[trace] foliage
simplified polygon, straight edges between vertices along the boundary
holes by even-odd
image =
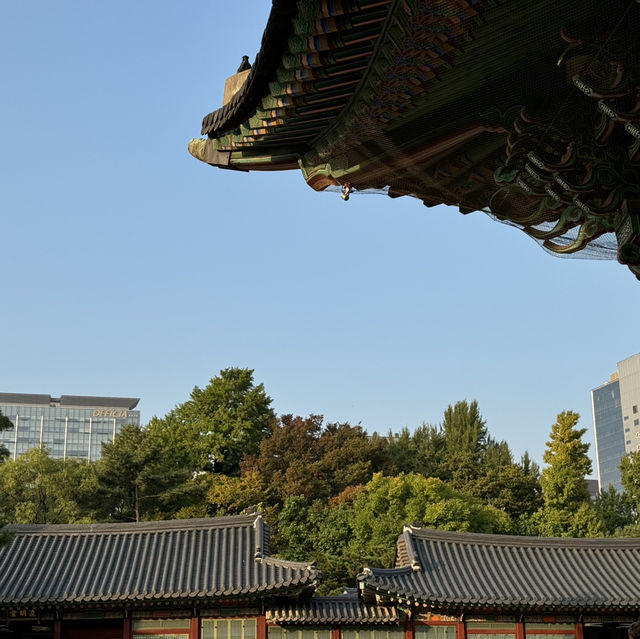
[[[468,488],[468,492],[481,500],[485,504],[493,506],[506,513],[515,521],[524,515],[533,514],[542,504],[542,496],[539,477],[527,473],[521,465],[511,463],[506,465],[488,469],[485,474],[477,478]]]
[[[445,436],[439,427],[424,423],[411,434],[408,428],[404,428],[398,435],[388,434],[388,458],[394,469],[395,473],[405,473],[416,472],[428,477],[439,477],[443,474],[442,465],[443,454],[445,446]]]
[[[625,492],[619,493],[613,486],[609,486],[608,489],[600,493],[594,502],[594,508],[597,515],[602,522],[606,535],[614,535],[618,529],[622,529],[631,524],[635,521],[636,512],[631,497]]]
[[[179,497],[183,506],[192,486],[188,481],[189,473],[187,469],[176,469],[168,451],[162,448],[157,441],[149,432],[136,425],[125,425],[111,443],[103,444],[102,457],[96,464],[101,501],[100,518],[118,521],[138,521],[166,516],[166,510],[176,509],[175,497]]]
[[[33,448],[14,460],[10,460],[0,466],[0,507],[9,521],[20,524],[40,524],[89,522],[94,520],[93,506],[97,489],[97,480],[93,465],[87,462],[73,459],[65,460],[50,458],[48,451]]]
[[[261,510],[269,498],[269,490],[259,472],[255,471],[250,471],[239,477],[232,477],[218,474],[204,475],[203,480],[207,488],[206,494],[207,514],[211,516],[218,516],[241,513],[249,508],[257,510]]]
[[[317,499],[326,500],[340,493],[351,485],[365,483],[371,479],[373,473],[388,466],[387,441],[378,437],[369,438],[360,426],[352,426],[348,424],[330,424],[323,430],[323,416],[311,415],[306,418],[284,414],[273,426],[271,437],[262,440],[258,455],[245,457],[241,465],[243,473],[256,472],[263,478],[273,503],[282,504],[289,497],[302,496],[310,503]]]
[[[447,530],[494,533],[512,532],[512,525],[508,516],[495,508],[482,505],[480,501],[470,496],[459,493],[437,478],[426,478],[418,473],[386,478],[378,473],[353,500],[353,537],[351,543],[361,548],[363,560],[385,566],[391,566],[396,539],[404,524],[418,522],[426,527]]]
[[[636,515],[639,511],[640,503],[640,452],[633,451],[627,454],[622,457],[620,465],[621,475],[621,482],[627,495],[634,507]]]
[[[564,411],[558,415],[557,420],[552,427],[551,433],[543,459],[547,466],[543,469],[540,481],[543,499],[543,506],[529,518],[522,521],[522,531],[526,534],[549,536],[558,536],[591,537],[604,535],[605,528],[591,502],[585,477],[591,470],[591,462],[587,454],[590,445],[581,440],[587,429],[576,428],[580,415],[571,411]]]
[[[427,478],[417,473],[388,477],[378,473],[365,486],[349,488],[328,503],[318,500],[311,502],[301,496],[287,498],[277,516],[272,543],[273,550],[288,559],[301,560],[316,559],[325,573],[324,593],[351,584],[354,575],[365,564],[390,567],[393,561],[396,540],[404,524],[418,522],[428,527],[454,530],[499,533],[512,532],[512,522],[506,514],[492,507],[482,505],[477,499],[456,492],[438,478]]]
[[[0,410],[0,432],[5,430],[9,430],[13,429],[13,424],[9,418],[4,415]],[[9,455],[9,451],[4,445],[0,444],[0,463],[7,459]]]
[[[178,466],[191,468],[196,471],[203,470],[220,472],[226,474],[239,474],[239,462],[244,454],[256,454],[261,440],[269,434],[274,414],[271,408],[271,398],[266,394],[262,384],[254,385],[253,370],[227,367],[203,389],[196,386],[191,393],[190,400],[178,406],[163,418],[154,417],[149,424],[149,431],[160,441],[162,446],[171,450]]]
[[[535,512],[530,518],[524,519],[521,533],[525,534],[548,537],[600,537],[604,535],[605,528],[592,504],[584,502],[575,510],[563,509],[552,507],[544,507]]]
[[[545,507],[576,511],[582,503],[590,501],[587,483],[585,477],[592,469],[591,461],[588,455],[589,444],[582,441],[582,437],[587,432],[585,428],[576,428],[580,416],[572,411],[564,411],[558,415],[557,420],[552,427],[550,439],[546,444],[546,450],[542,459],[547,465],[542,472],[541,483]]]

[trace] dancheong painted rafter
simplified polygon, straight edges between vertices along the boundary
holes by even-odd
[[[243,170],[277,170],[298,168],[313,189],[339,188],[346,200],[352,192],[368,189],[385,190],[390,196],[413,195],[429,206],[443,203],[456,206],[464,213],[480,210],[518,227],[555,254],[618,259],[640,277],[640,40],[637,36],[640,8],[638,0],[340,0],[274,0],[261,48],[251,69],[229,78],[225,105],[204,118],[201,137],[188,146],[193,156],[214,166]]]

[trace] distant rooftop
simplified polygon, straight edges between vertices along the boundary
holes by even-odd
[[[4,393],[0,392],[0,404],[21,405],[40,405],[74,407],[102,407],[125,408],[130,410],[135,408],[140,400],[139,398],[110,397],[88,396],[62,395],[58,398],[43,394],[9,393]]]

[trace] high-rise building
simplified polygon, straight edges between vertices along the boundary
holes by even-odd
[[[78,458],[93,460],[100,458],[102,443],[112,441],[125,424],[140,424],[140,412],[134,409],[139,402],[139,398],[103,397],[63,395],[58,398],[38,394],[0,393],[0,411],[13,423],[13,429],[0,431],[0,444],[7,448],[13,460],[30,448],[46,447],[54,458]]]
[[[630,452],[640,451],[640,353],[618,363],[616,372],[611,375],[610,381],[591,391],[593,417],[595,437],[595,448],[599,487],[601,491],[612,485],[618,490],[622,489],[619,465],[623,455]]]

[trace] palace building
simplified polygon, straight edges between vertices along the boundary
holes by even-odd
[[[398,538],[394,568],[367,567],[353,580],[356,587],[332,598],[313,596],[323,574],[313,563],[287,561],[270,556],[269,529],[259,514],[203,519],[120,524],[11,526],[12,541],[0,549],[0,637],[55,639],[614,639],[625,639],[627,626],[638,617],[640,606],[640,539],[552,539],[446,532],[407,526]]]
[[[381,191],[393,198],[411,194],[429,207],[445,203],[465,214],[481,210],[496,220],[520,228],[551,254],[617,259],[640,278],[640,40],[637,36],[640,4],[634,0],[346,0],[274,0],[260,49],[250,69],[247,62],[226,82],[223,106],[203,117],[201,137],[190,142],[189,151],[195,158],[213,166],[243,171],[297,169],[314,190],[335,189],[346,199],[360,191]]]

